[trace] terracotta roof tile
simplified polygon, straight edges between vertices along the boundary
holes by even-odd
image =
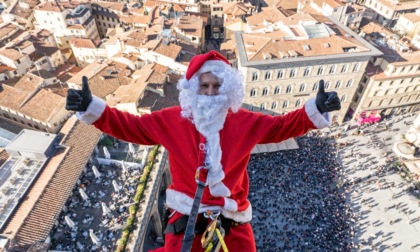
[[[188,35],[198,37],[202,37],[203,35],[204,28],[204,24],[203,20],[199,17],[193,16],[182,16],[179,20],[179,21],[175,23],[175,29],[179,29],[182,32]]]
[[[406,18],[408,20],[415,24],[419,22],[420,22],[420,15],[419,15],[415,13],[405,13],[407,14],[402,14],[402,16]]]
[[[101,44],[102,43],[100,39],[93,39],[75,38],[71,38],[69,42],[71,45],[77,48],[98,48]]]
[[[63,145],[68,147],[68,151],[63,159],[58,160],[59,165],[48,184],[42,192],[42,196],[36,202],[32,210],[24,221],[16,235],[18,245],[27,245],[39,240],[45,240],[49,234],[54,224],[73,189],[77,180],[80,176],[87,162],[99,140],[102,133],[93,127],[76,121],[75,125],[65,139]],[[58,155],[63,153],[57,153]]]
[[[97,5],[103,8],[105,8],[113,11],[122,12],[126,9],[126,4],[122,2],[116,2],[100,1],[96,1],[91,3],[93,4],[91,5]]]
[[[14,88],[7,85],[2,85],[2,89],[0,93],[0,105],[7,108],[17,111],[19,111],[21,105],[30,94],[29,92]]]
[[[45,89],[42,89],[36,92],[34,96],[25,103],[20,110],[20,112],[33,118],[37,119],[41,121],[46,122],[58,111],[63,108],[64,108],[65,104],[65,97],[56,94]]]
[[[165,56],[174,60],[175,60],[181,51],[182,47],[173,43],[164,44],[163,39],[161,39],[159,43],[154,49],[153,51],[157,53]]]
[[[4,49],[0,49],[0,54],[8,58],[13,60],[17,60],[22,58],[26,55],[23,55],[18,49],[12,48],[2,48]]]
[[[99,63],[95,62],[90,64],[79,72],[75,76],[67,81],[81,86],[82,76],[87,76],[89,80],[89,85],[91,90],[93,94],[99,97],[104,98],[108,95],[113,93],[121,85],[128,85],[131,80],[126,74],[128,70],[125,64],[119,63],[111,60],[109,64],[105,63]]]

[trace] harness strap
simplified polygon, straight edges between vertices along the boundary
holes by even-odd
[[[197,183],[197,188],[192,206],[191,212],[189,216],[185,233],[183,239],[183,243],[181,248],[181,252],[190,252],[193,242],[195,235],[195,225],[197,218],[199,208],[200,204],[203,194],[206,183],[208,170],[206,166],[198,166],[195,176],[195,179]],[[204,164],[205,154],[205,138],[200,133],[199,156],[199,165]]]

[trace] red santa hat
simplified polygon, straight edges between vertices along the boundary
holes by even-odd
[[[191,61],[188,67],[186,74],[186,79],[189,80],[195,73],[200,72],[200,73],[211,72],[217,68],[223,67],[230,66],[230,64],[228,60],[221,54],[213,50],[212,50],[208,52],[207,53],[194,56]]]

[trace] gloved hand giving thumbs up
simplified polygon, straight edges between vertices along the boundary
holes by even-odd
[[[88,80],[86,76],[82,76],[82,90],[70,89],[68,91],[66,102],[66,107],[64,107],[68,110],[75,111],[86,111],[89,105],[92,100],[92,95],[88,85]]]
[[[325,92],[324,81],[320,79],[318,92],[316,98],[316,106],[320,113],[328,112],[337,110],[341,109],[341,102],[336,92]]]

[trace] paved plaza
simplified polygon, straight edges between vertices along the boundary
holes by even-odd
[[[413,195],[417,192],[409,188],[410,182],[403,178],[400,171],[395,166],[395,162],[401,162],[392,151],[395,136],[405,133],[414,118],[414,115],[403,115],[384,120],[379,124],[360,128],[352,122],[340,126],[313,132],[303,137],[297,139],[300,149],[253,155],[250,162],[249,169],[251,183],[250,198],[254,210],[252,223],[258,251],[420,251],[420,221],[419,200]],[[355,134],[363,129],[363,134]]]

